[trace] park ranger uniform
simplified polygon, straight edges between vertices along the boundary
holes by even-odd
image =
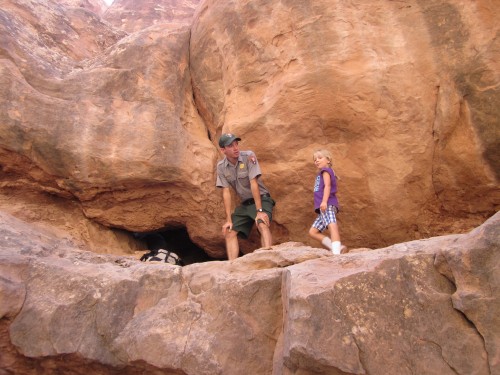
[[[220,188],[232,188],[241,200],[241,205],[237,207],[232,215],[233,226],[233,230],[237,231],[244,237],[248,237],[250,231],[256,216],[256,209],[251,190],[250,180],[257,178],[262,204],[263,211],[272,219],[272,209],[275,204],[274,200],[272,199],[268,190],[259,177],[261,174],[261,170],[255,154],[251,151],[240,151],[236,165],[231,164],[226,157],[217,163],[217,177],[216,186]],[[247,219],[253,217],[252,221]]]

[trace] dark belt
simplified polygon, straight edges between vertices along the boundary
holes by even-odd
[[[248,199],[242,202],[241,204],[246,206],[249,205],[255,204],[255,200],[253,198],[249,198],[251,199]],[[271,197],[269,193],[265,193],[267,194],[262,194],[261,197]]]

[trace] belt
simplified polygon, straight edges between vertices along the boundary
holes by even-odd
[[[255,204],[255,200],[253,198],[249,198],[251,199],[248,199],[242,202],[241,204],[246,206],[249,205]],[[262,194],[261,197],[271,197],[269,193],[265,193],[267,194]]]

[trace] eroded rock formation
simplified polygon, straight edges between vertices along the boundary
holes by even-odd
[[[131,231],[147,231],[165,228],[186,228],[192,240],[213,257],[225,257],[220,228],[223,213],[220,195],[214,186],[214,167],[219,156],[215,141],[222,131],[232,130],[243,138],[242,147],[255,150],[263,167],[265,179],[277,203],[273,228],[275,242],[300,241],[310,244],[306,231],[312,220],[311,191],[314,169],[311,160],[312,151],[324,146],[334,153],[334,167],[340,177],[341,213],[339,219],[344,243],[350,247],[378,247],[402,241],[470,230],[498,210],[499,51],[498,2],[420,1],[353,4],[339,1],[281,1],[249,2],[232,0],[116,2],[104,12],[102,2],[6,0],[1,7],[0,118],[1,209],[61,230],[48,213],[17,209],[26,199],[47,193],[90,222],[73,226],[72,236],[86,246],[97,247],[85,232],[92,225],[113,237],[116,228]],[[119,239],[110,247],[128,253],[135,247]],[[243,244],[243,252],[253,251],[258,241]],[[36,203],[50,211],[53,207],[42,198]]]
[[[82,55],[60,59],[61,51],[54,52],[46,43],[39,47],[21,41],[52,36],[50,32],[65,15],[51,15],[56,20],[43,26],[47,29],[35,30],[39,19],[32,19],[33,30],[15,22],[24,15],[14,1],[11,9],[2,9],[12,22],[2,24],[9,58],[2,60],[2,79],[5,92],[0,101],[2,127],[0,133],[2,149],[3,187],[10,200],[13,189],[40,190],[78,202],[84,214],[94,222],[131,231],[143,231],[171,226],[185,226],[189,231],[194,227],[193,238],[203,239],[201,231],[214,239],[215,227],[208,226],[206,222],[214,222],[213,213],[218,202],[206,198],[214,191],[213,167],[216,160],[216,151],[208,138],[206,129],[193,105],[189,67],[189,28],[180,28],[167,32],[159,25],[127,36],[101,22],[102,34],[95,28],[93,43],[76,44],[75,49],[92,52],[91,46],[99,49],[92,59]],[[114,40],[113,44],[100,46],[98,38],[107,32]],[[40,4],[29,3],[31,14],[47,12]],[[64,39],[57,47],[71,42],[65,32]],[[25,64],[16,64],[19,56],[24,57]],[[11,211],[10,202],[6,202],[6,209]]]
[[[6,214],[0,214],[0,349],[0,368],[15,374],[52,374],[53,369],[78,374],[82,367],[97,374],[136,374],[140,373],[209,375],[218,374],[399,374],[496,374],[500,372],[500,281],[498,275],[500,232],[500,213],[468,234],[439,237],[405,243],[370,251],[361,249],[341,256],[333,256],[326,250],[311,248],[299,243],[287,243],[240,257],[234,261],[199,263],[184,267],[140,262],[133,258],[98,254],[78,250],[48,233]]]
[[[192,30],[191,59],[194,91],[198,107],[209,129],[215,136],[228,129],[243,137],[245,146],[257,150],[268,173],[271,189],[278,199],[279,209],[277,219],[291,238],[299,238],[310,218],[310,187],[314,171],[311,166],[312,150],[325,147],[334,153],[334,168],[340,177],[341,225],[346,241],[357,246],[374,246],[412,238],[421,238],[437,232],[457,233],[478,214],[498,210],[499,143],[499,43],[496,19],[500,6],[490,1],[470,3],[452,1],[368,2],[357,5],[340,1],[230,1],[208,0],[199,5]]]
[[[112,5],[106,12],[103,18],[111,24],[116,27],[130,33],[136,32],[153,25],[161,24],[163,29],[175,29],[184,26],[190,26],[192,22],[192,18],[196,8],[201,0],[172,0],[168,1],[148,0],[142,0],[139,2],[132,0],[115,0]]]

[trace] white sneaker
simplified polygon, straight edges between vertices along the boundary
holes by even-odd
[[[335,241],[331,243],[333,244],[332,245],[331,249],[333,254],[335,255],[339,255],[340,253],[341,245],[340,241]]]

